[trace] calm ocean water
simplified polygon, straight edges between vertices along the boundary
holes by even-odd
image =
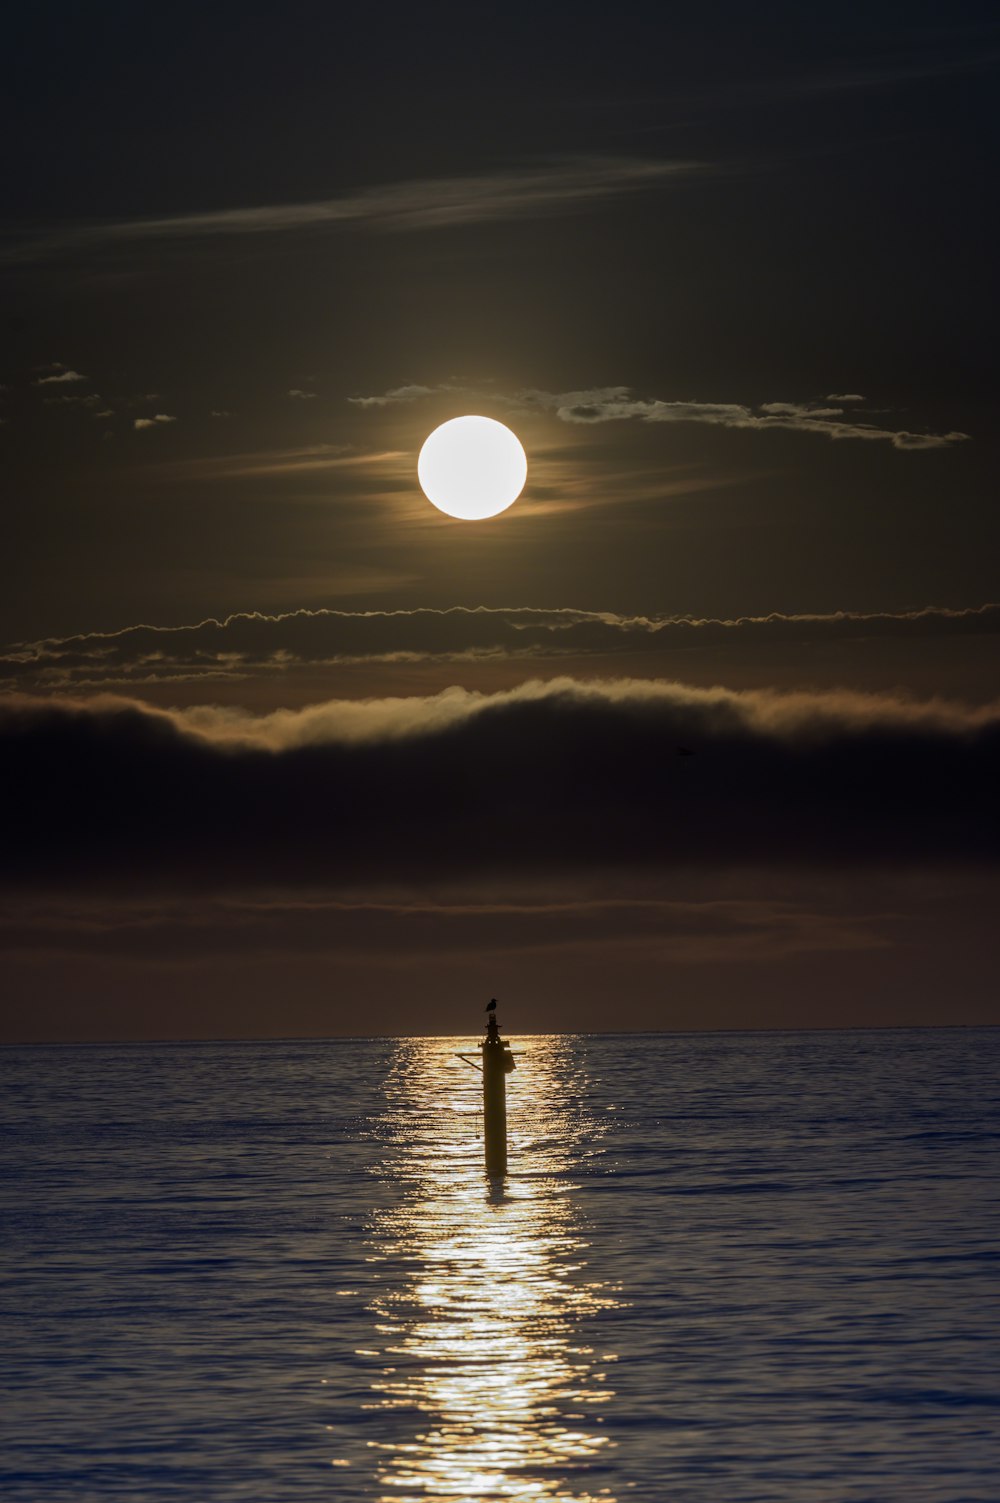
[[[651,1503],[858,1500],[991,1500],[1000,1497],[1000,1343],[996,1278],[1000,1240],[1000,1030],[512,1038],[519,1067],[509,1081],[511,1173],[504,1189],[490,1191],[482,1172],[479,1075],[455,1057],[473,1038],[3,1049],[2,1164],[4,1235],[0,1492],[9,1503],[79,1500],[421,1500],[647,1500]]]

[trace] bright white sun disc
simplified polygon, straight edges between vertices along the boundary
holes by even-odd
[[[521,493],[527,477],[527,462],[524,450],[516,435],[502,423],[484,416],[466,415],[449,420],[434,430],[423,444],[418,461],[418,477],[421,488],[429,501],[442,512],[459,519],[480,520],[495,516],[509,507]]]

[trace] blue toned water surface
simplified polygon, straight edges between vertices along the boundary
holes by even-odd
[[[990,1500],[1000,1497],[1000,1353],[996,1280],[1000,1225],[1000,1030],[512,1038],[519,1068],[509,1079],[511,1158],[507,1185],[490,1189],[482,1172],[479,1075],[455,1056],[472,1038],[97,1047],[16,1047],[3,1050],[3,1322],[0,1491],[9,1503],[124,1500],[394,1500],[398,1503],[628,1499],[664,1503]]]

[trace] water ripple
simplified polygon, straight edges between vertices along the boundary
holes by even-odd
[[[453,1055],[470,1040],[375,1040],[174,1046],[10,1048],[3,1050],[0,1301],[3,1326],[0,1487],[5,1503],[373,1503],[484,1503],[487,1499],[571,1503],[993,1503],[997,1495],[1000,1334],[994,1310],[1000,1223],[1000,1031],[945,1030],[841,1034],[665,1035],[514,1039],[519,1068],[510,1079],[510,1179],[492,1189],[483,1174],[479,1076]]]

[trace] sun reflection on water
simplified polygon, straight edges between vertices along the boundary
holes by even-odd
[[[600,1125],[579,1102],[585,1084],[566,1038],[533,1038],[513,1046],[519,1064],[509,1092],[510,1175],[501,1188],[485,1181],[480,1116],[481,1076],[454,1056],[468,1040],[402,1040],[386,1085],[387,1113],[379,1129],[387,1147],[382,1169],[399,1181],[400,1203],[379,1216],[372,1227],[372,1253],[404,1271],[401,1279],[389,1280],[372,1306],[384,1361],[370,1408],[393,1416],[384,1440],[372,1441],[383,1499],[396,1503],[492,1499],[559,1500],[582,1503],[611,1498],[601,1458],[609,1443],[600,1426],[614,1393],[605,1368],[614,1358],[587,1345],[587,1319],[616,1301],[612,1290],[587,1278],[585,1233],[574,1207],[572,1172],[582,1159],[599,1152]]]

